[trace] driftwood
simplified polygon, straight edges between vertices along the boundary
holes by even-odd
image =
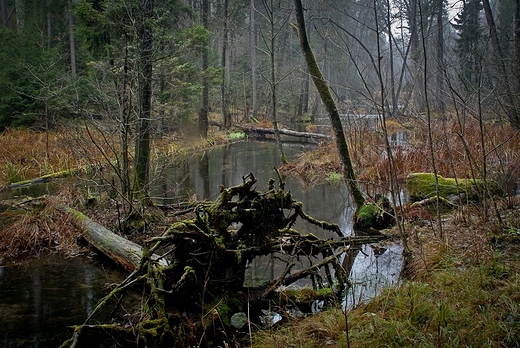
[[[302,132],[291,130],[281,128],[277,131],[281,134],[291,136],[304,138],[311,139],[320,139],[329,141],[332,140],[332,137],[328,135],[318,133],[306,132]],[[275,134],[275,128],[247,127],[240,127],[246,134],[251,135],[251,134],[256,135],[264,136],[267,134]]]
[[[61,346],[74,347],[87,346],[93,338],[91,333],[118,343],[130,340],[142,343],[150,347],[219,345],[235,334],[229,324],[232,314],[250,312],[250,322],[259,323],[260,309],[271,305],[270,298],[280,286],[286,286],[308,276],[316,286],[329,288],[340,298],[347,283],[348,270],[342,268],[340,257],[345,251],[359,249],[363,244],[379,242],[384,236],[344,237],[338,225],[317,220],[303,212],[301,203],[293,199],[290,192],[284,191],[284,184],[280,179],[279,189],[275,188],[274,182],[271,178],[267,192],[260,192],[254,189],[256,178],[250,173],[241,185],[221,189],[219,197],[212,203],[199,205],[194,212],[194,217],[173,223],[163,234],[148,239],[142,247],[142,258],[137,257],[138,249],[132,249],[128,258],[135,258],[131,265],[135,269],[128,278],[106,296],[83,325],[76,326],[73,337]],[[244,288],[245,273],[249,265],[255,258],[268,255],[287,260],[286,271],[277,279],[252,288]],[[132,309],[131,313],[140,313],[137,321],[128,322],[133,316],[118,318],[111,317],[104,320],[107,324],[92,325],[90,321],[95,317],[98,322],[104,322],[97,317],[99,310],[114,301],[116,308],[120,302],[120,294],[139,284],[141,292],[144,284],[147,291],[141,302],[142,308]],[[111,248],[117,244],[117,240],[104,242],[107,231],[81,214],[75,213],[84,230],[93,232],[93,240],[102,242],[100,248]],[[337,238],[321,239],[312,234],[302,234],[292,228],[298,218],[336,234]],[[311,262],[308,266],[292,271],[300,257]]]

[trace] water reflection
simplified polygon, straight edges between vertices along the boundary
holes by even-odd
[[[99,299],[106,294],[106,284],[122,281],[124,275],[117,271],[105,272],[99,265],[95,265],[81,258],[66,259],[55,254],[51,254],[38,259],[31,260],[22,266],[17,265],[0,267],[0,347],[56,347],[72,335],[72,331],[66,330],[67,326],[82,323],[91,312]]]
[[[155,191],[155,196],[168,203],[179,203],[189,197],[199,200],[209,199],[213,200],[218,196],[220,184],[227,187],[242,183],[242,176],[252,172],[258,180],[256,187],[259,191],[266,191],[268,180],[277,176],[272,167],[280,165],[275,144],[271,142],[241,142],[225,147],[219,148],[194,156],[179,165],[166,168],[163,173],[163,182]],[[401,249],[399,245],[389,245],[385,250],[375,253],[370,246],[365,246],[361,252],[344,256],[344,267],[351,270],[350,277],[354,286],[349,290],[347,302],[354,304],[374,296],[385,286],[397,283],[402,263],[401,256]],[[339,225],[344,235],[353,235],[353,216],[355,209],[346,186],[341,184],[325,184],[316,186],[306,191],[299,183],[287,177],[285,188],[291,192],[296,200],[302,201],[304,211],[317,219],[335,223]],[[281,261],[268,256],[256,259],[250,264],[247,272],[245,285],[254,286],[277,278],[284,272],[287,260],[281,255]],[[329,238],[337,236],[299,219],[294,227],[302,234],[312,233],[322,238]],[[284,151],[290,157],[302,150],[301,144],[285,144]],[[307,267],[310,261],[300,257],[296,262],[295,270]],[[300,285],[308,283],[299,281]]]
[[[399,281],[399,275],[403,265],[402,250],[402,246],[398,244],[389,244],[382,248],[365,245],[357,254],[353,262],[349,278],[352,283],[352,287],[347,290],[344,305],[348,308],[352,308],[359,304],[376,296],[386,287],[396,285]]]
[[[103,268],[81,259],[63,259],[54,254],[22,266],[0,267],[0,346],[5,347],[54,347],[70,336],[70,331],[64,330],[66,326],[82,323],[102,296],[106,295],[106,283],[116,283],[124,279],[125,275],[114,271],[105,272]],[[154,174],[156,179],[152,194],[161,203],[183,203],[190,197],[200,200],[214,200],[218,195],[221,184],[226,187],[241,184],[243,175],[253,173],[258,180],[256,187],[259,191],[266,191],[269,178],[277,178],[273,168],[280,164],[275,144],[271,142],[250,142],[246,141],[196,154],[179,164],[164,166]],[[385,286],[396,282],[401,268],[401,250],[399,245],[390,245],[382,253],[367,246],[360,252],[344,259],[345,267],[351,268],[350,277],[354,284],[347,295],[346,304],[350,306],[375,295]],[[324,184],[305,191],[298,182],[286,179],[286,188],[296,200],[302,201],[304,211],[315,218],[338,224],[344,235],[351,235],[354,209],[345,184]],[[251,263],[246,276],[246,285],[254,285],[279,277],[285,268],[285,263],[267,257],[256,259]],[[311,233],[323,238],[330,238],[335,236],[303,221],[298,221],[294,228],[304,234]],[[289,158],[300,152],[306,146],[299,143],[286,143],[283,148]],[[308,261],[301,258],[298,267],[305,267]]]

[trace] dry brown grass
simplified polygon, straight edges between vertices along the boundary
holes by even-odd
[[[19,201],[0,214],[0,223],[3,227],[0,236],[0,259],[18,260],[48,252],[59,252],[67,256],[77,255],[81,250],[77,243],[78,239],[81,235],[80,231],[72,220],[72,216],[55,207],[71,198],[57,197],[42,197],[35,199],[27,199]]]
[[[82,168],[91,164],[96,160],[101,158],[97,147],[93,144],[84,128],[69,128],[46,132],[42,132],[29,130],[9,129],[0,134],[0,147],[2,151],[0,158],[0,187],[6,186],[7,184],[39,177],[43,175],[73,169]],[[103,147],[107,147],[106,140],[98,135],[96,141]]]
[[[330,143],[320,146],[316,151],[304,152],[297,155],[296,159],[281,167],[281,172],[286,175],[293,175],[297,173],[302,185],[311,187],[316,184],[325,181],[328,173],[341,173],[341,166],[338,153],[335,149],[335,144]]]
[[[433,151],[435,155],[435,164],[438,174],[447,177],[480,177],[484,166],[484,150],[486,154],[486,167],[488,177],[496,180],[504,186],[513,185],[520,175],[520,133],[508,125],[484,125],[484,149],[481,141],[479,124],[474,120],[468,120],[462,129],[456,121],[437,121],[432,125],[433,133]],[[352,126],[347,132],[351,158],[360,182],[375,185],[388,185],[389,179],[388,161],[385,142],[381,132],[377,130],[373,131]],[[403,178],[413,172],[433,172],[433,165],[428,140],[428,130],[425,124],[418,122],[412,126],[400,126],[396,121],[389,121],[388,129],[390,134],[406,130],[411,135],[406,144],[400,145],[391,145],[398,178]],[[337,151],[334,143],[320,146],[313,154],[302,154],[295,163],[281,169],[287,175],[297,175],[305,181],[316,183],[325,178],[325,173],[330,170],[340,171],[339,157],[335,155]]]

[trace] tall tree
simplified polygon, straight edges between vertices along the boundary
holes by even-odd
[[[440,113],[444,113],[445,109],[445,105],[443,96],[445,87],[444,82],[444,48],[445,44],[444,39],[444,15],[445,11],[444,0],[436,0],[436,20],[437,30],[436,51],[437,55],[436,66],[436,108]]]
[[[138,125],[138,130],[135,149],[135,184],[134,189],[147,195],[149,179],[150,145],[151,125],[152,113],[151,115],[152,87],[152,69],[153,47],[153,35],[151,21],[153,14],[153,0],[142,0],[141,7],[141,21],[139,29],[139,39],[140,43],[139,52],[139,74],[138,78],[139,100]]]
[[[514,84],[510,75],[507,70],[504,49],[500,41],[497,28],[490,2],[489,0],[482,0],[486,20],[488,27],[491,44],[495,56],[496,65],[498,68],[498,74],[497,85],[501,87],[502,92],[499,96],[503,109],[508,116],[511,124],[516,128],[520,129],[520,112],[518,95],[514,92]]]
[[[476,88],[479,81],[478,73],[480,69],[479,63],[483,54],[482,50],[483,44],[483,34],[484,30],[481,24],[481,15],[483,7],[481,0],[470,0],[464,2],[462,10],[454,20],[453,27],[457,30],[457,34],[455,50],[459,61],[459,77],[462,81],[463,85],[471,89]]]
[[[224,0],[223,5],[223,38],[222,42],[221,63],[222,70],[221,91],[221,107],[224,127],[229,127],[231,124],[231,119],[229,111],[227,86],[228,82],[228,71],[229,67],[228,56],[229,28],[229,0]]]
[[[255,15],[256,10],[255,5],[255,0],[250,0],[249,34],[249,39],[251,59],[251,110],[251,117],[256,120],[258,108],[257,95],[257,71],[256,67],[257,63],[257,50],[256,46],[257,42],[257,33]],[[245,114],[248,115],[248,113]]]
[[[365,200],[356,180],[348,146],[339,114],[328,85],[323,76],[315,58],[307,38],[306,30],[301,0],[294,0],[295,10],[296,10],[297,28],[301,48],[314,83],[326,108],[334,131],[336,142],[340,157],[343,166],[344,178],[349,186],[352,195],[358,210],[364,204]]]
[[[278,117],[277,118],[278,99],[277,88],[279,84],[277,72],[277,65],[276,63],[277,57],[275,49],[277,39],[280,29],[276,26],[279,20],[276,15],[275,10],[275,4],[273,0],[265,0],[263,1],[265,13],[269,28],[268,33],[268,37],[263,39],[266,41],[266,50],[269,56],[269,67],[270,75],[267,80],[270,88],[271,112],[271,118],[274,130],[278,152],[282,163],[287,163],[288,161],[283,150],[283,146],[279,132]],[[285,17],[280,20],[285,21]]]
[[[69,0],[67,3],[67,15],[68,25],[69,37],[70,59],[71,73],[74,78],[76,75],[77,68],[76,67],[76,50],[75,46],[74,27],[74,20],[73,16],[72,11],[73,0]]]
[[[199,111],[199,119],[198,123],[200,136],[205,137],[207,136],[208,128],[209,100],[209,80],[208,76],[209,60],[209,49],[206,44],[206,46],[202,54],[202,86],[201,107]],[[202,25],[205,30],[208,30],[208,20],[210,9],[209,0],[202,0],[201,16],[202,18]]]

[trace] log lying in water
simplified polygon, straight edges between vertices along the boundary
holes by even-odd
[[[332,137],[328,135],[317,133],[305,132],[301,132],[292,130],[284,129],[277,129],[280,134],[298,137],[308,138],[311,139],[315,139],[332,140]],[[245,127],[240,128],[247,134],[256,134],[264,136],[267,134],[275,134],[275,128],[267,128]]]
[[[117,263],[129,271],[133,271],[139,267],[142,259],[143,251],[142,247],[114,233],[86,216],[82,213],[71,208],[64,208],[64,210],[75,218],[76,222],[82,229],[82,235],[88,243]],[[166,260],[162,259],[158,261],[161,266],[167,266]],[[158,260],[159,256],[154,255],[152,259]]]

